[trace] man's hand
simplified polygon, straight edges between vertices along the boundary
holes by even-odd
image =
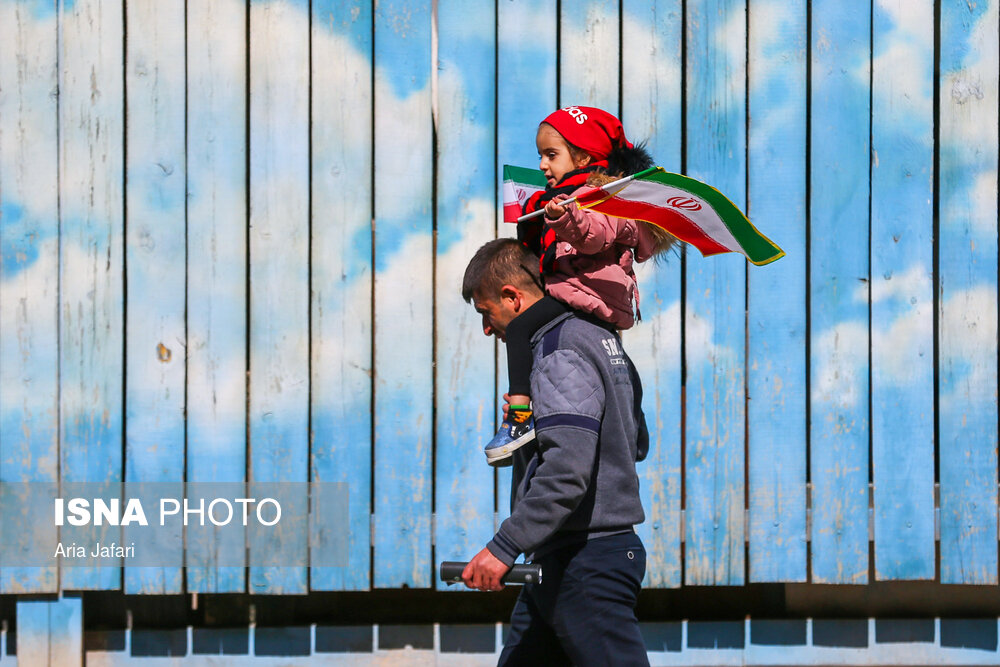
[[[507,574],[510,568],[494,556],[488,549],[484,548],[471,560],[463,571],[462,578],[466,586],[473,589],[488,591],[498,591],[503,589],[504,585],[500,582],[501,578]]]

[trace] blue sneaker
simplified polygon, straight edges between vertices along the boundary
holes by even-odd
[[[516,408],[511,407],[503,421],[497,433],[485,447],[485,452],[488,464],[495,467],[503,467],[512,465],[512,453],[525,444],[533,440],[535,435],[532,409]]]

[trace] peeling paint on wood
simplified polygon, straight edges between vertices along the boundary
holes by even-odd
[[[869,438],[873,444],[874,545],[880,579],[940,576],[944,583],[997,583],[997,0],[941,2],[937,27],[929,4],[894,1],[870,5],[817,0],[810,5],[812,33],[806,36],[801,4],[707,0],[597,0],[576,4],[542,0],[485,3],[471,25],[462,3],[260,0],[205,3],[134,3],[0,1],[0,482],[141,480],[347,482],[350,563],[342,567],[252,569],[250,590],[275,593],[433,585],[432,553],[469,558],[508,511],[509,471],[488,470],[481,455],[506,384],[506,354],[485,338],[457,287],[468,256],[489,236],[513,236],[513,225],[495,225],[499,166],[538,164],[533,141],[536,124],[559,103],[595,104],[620,113],[631,140],[647,139],[658,164],[702,178],[726,193],[789,253],[775,265],[749,269],[740,258],[686,256],[640,267],[643,319],[625,338],[643,379],[652,450],[639,470],[647,520],[639,529],[649,554],[647,586],[682,586],[681,505],[685,506],[686,584],[740,584],[748,580],[864,584],[869,573]],[[0,593],[37,593],[68,589],[119,589],[142,593],[180,592],[179,566],[143,572],[95,569],[36,570],[0,566]],[[242,592],[246,584],[243,567],[217,567],[213,538],[187,533],[185,546],[189,592]],[[933,445],[940,449],[940,562],[934,562]],[[295,527],[251,548],[307,548],[308,531]],[[811,563],[804,562],[806,441],[812,486]],[[805,38],[811,39],[808,158],[804,142]],[[939,117],[931,95],[935,30],[940,37]],[[68,528],[63,539],[91,541],[96,535]],[[805,173],[811,184],[808,217],[803,210]]]
[[[806,337],[806,80],[807,10],[805,2],[779,1],[753,7],[749,17],[749,175],[748,216],[759,229],[766,229],[787,253],[781,262],[748,270],[748,384],[749,581],[754,582],[807,580],[806,543]]]
[[[128,47],[126,55],[127,118],[126,264],[127,270],[125,420],[126,445],[125,482],[178,482],[184,479],[184,363],[169,363],[172,355],[162,340],[185,340],[185,78],[184,63],[174,55],[184,50],[184,2],[148,0],[130,5],[127,13]],[[183,536],[178,532],[141,546],[164,554],[163,562],[174,562],[174,567],[124,569],[125,593],[167,594],[183,592]],[[158,341],[155,355],[150,354],[150,341]],[[165,169],[165,163],[181,167]]]
[[[997,125],[981,119],[998,117],[998,1],[980,3],[944,2],[941,7],[940,121],[939,281],[938,290],[940,502],[940,575],[942,583],[997,584],[997,557],[997,347]]]
[[[687,253],[686,277],[688,297],[685,315],[687,384],[686,393],[686,585],[742,585],[745,580],[744,535],[744,461],[745,259],[731,255],[705,259],[692,252]],[[714,185],[741,208],[745,209],[746,192],[745,131],[745,31],[746,5],[738,0],[701,0],[688,4],[687,59],[690,69],[687,79],[687,174]]]

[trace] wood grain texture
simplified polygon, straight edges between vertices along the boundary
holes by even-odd
[[[124,190],[123,44],[121,39],[124,22],[121,4],[88,1],[59,4],[61,44],[60,61],[60,315],[59,330],[61,482],[107,483],[107,489],[122,481],[124,277],[123,260]],[[120,589],[120,569],[74,567],[61,570],[61,589]],[[107,526],[90,528],[63,527],[60,536],[63,541],[84,544],[114,541]]]
[[[250,298],[249,481],[254,482],[304,482],[308,481],[309,331],[309,19],[308,4],[283,0],[253,0],[250,6],[250,234]],[[308,547],[308,531],[291,529],[256,536],[251,529],[249,590],[254,593],[305,593],[307,589],[307,567],[254,566],[255,554],[266,557],[278,550],[304,562]]]
[[[583,105],[598,107],[616,115],[619,110],[618,86],[620,49],[619,42],[619,3],[612,0],[582,0],[577,2],[560,4],[559,27],[559,106]]]
[[[462,282],[468,261],[482,244],[494,237],[496,175],[493,161],[482,159],[492,153],[495,122],[494,92],[495,72],[494,3],[488,0],[442,0],[437,6],[438,61],[437,66],[437,170],[435,291],[436,341],[435,383],[438,403],[449,407],[435,412],[435,560],[469,560],[484,547],[494,533],[493,469],[488,465],[482,448],[494,434],[494,344],[482,334],[482,317],[460,297]],[[478,18],[474,26],[467,21],[470,13]],[[435,582],[438,589],[449,590],[445,583]]]
[[[539,161],[535,139],[539,123],[557,107],[557,77],[558,55],[556,51],[558,20],[556,0],[514,0],[497,4],[497,47],[498,51],[496,80],[497,94],[497,185],[502,177],[502,165],[507,164],[524,167],[537,168]],[[511,469],[501,467],[496,474],[496,496],[497,518],[500,522],[509,515],[511,495]],[[497,344],[497,386],[496,395],[499,399],[509,388],[506,351],[504,344]],[[502,222],[502,206],[498,206],[498,237],[516,237],[516,225]],[[497,401],[496,424],[503,418],[499,407],[502,399]],[[522,30],[524,25],[535,26],[533,31]],[[502,203],[502,193],[498,191],[498,203]]]
[[[481,447],[494,432],[507,383],[505,349],[489,340],[458,290],[467,259],[484,240],[516,232],[497,220],[501,165],[535,166],[537,123],[560,105],[591,104],[618,113],[631,140],[646,140],[658,165],[702,179],[728,195],[788,256],[767,267],[749,267],[741,257],[674,256],[638,267],[643,320],[626,334],[626,346],[642,377],[652,450],[638,469],[646,522],[637,527],[649,553],[647,587],[785,582],[864,584],[869,580],[869,488],[874,496],[876,578],[981,585],[997,584],[997,308],[998,0],[885,1],[668,0],[336,1],[97,2],[93,0],[0,0],[0,483],[73,484],[135,482],[347,484],[349,510],[254,541],[250,554],[289,553],[295,568],[253,567],[249,591],[276,594],[432,586],[437,560],[470,558],[509,511],[510,471],[486,468]],[[175,562],[155,570],[16,567],[0,552],[0,593],[17,594],[122,588],[129,593],[242,592],[248,589],[244,564],[222,566],[217,548],[244,544],[245,534],[189,530],[165,540]],[[0,541],[9,546],[46,532],[11,514],[0,518]],[[112,541],[107,531],[67,526],[63,542]],[[934,562],[934,463],[940,470],[940,561]],[[812,488],[811,547],[806,551],[806,460]],[[346,543],[348,558],[338,567],[320,561]]]
[[[312,590],[364,590],[370,587],[370,534],[372,462],[372,267],[372,16],[371,3],[331,1],[312,4],[312,202],[312,441],[311,458],[313,482],[343,482],[349,485],[349,517],[331,517],[316,527],[314,549],[335,548],[336,540],[347,535],[348,564],[312,567],[309,582]]]
[[[749,165],[748,216],[755,225],[781,246],[787,255],[778,262],[748,270],[748,391],[749,581],[754,582],[807,580],[806,535],[806,242],[806,45],[808,38],[805,2],[778,1],[754,5],[749,15]]]
[[[126,15],[127,47],[125,55],[127,99],[126,160],[126,304],[125,449],[125,482],[181,482],[184,478],[185,438],[184,434],[186,241],[185,67],[175,54],[184,52],[184,2],[180,0],[131,2]],[[162,554],[162,562],[177,563],[174,567],[125,567],[124,580],[126,594],[182,593],[183,535],[179,526],[175,532],[157,531],[154,539],[144,539],[137,546]],[[157,496],[143,499],[145,506],[156,506]],[[130,542],[127,530],[123,542]]]
[[[637,266],[642,320],[623,335],[626,350],[637,367],[644,389],[643,409],[650,435],[650,450],[645,461],[637,466],[640,477],[640,493],[647,520],[636,529],[647,551],[646,586],[656,588],[681,586],[681,416],[683,408],[681,385],[681,263],[679,250]],[[681,171],[681,64],[682,8],[679,0],[628,0],[622,4],[622,121],[628,138],[634,143],[644,141],[656,164],[676,173]]]
[[[817,583],[866,583],[868,579],[868,352],[869,342],[868,287],[870,11],[868,3],[845,3],[823,0],[813,3],[811,25],[812,56],[810,198],[810,441],[813,521],[812,526],[812,578]]]
[[[893,1],[878,3],[873,9],[871,263],[872,452],[875,520],[875,579],[931,579],[935,577],[933,468],[926,464],[934,459],[933,280],[932,230],[934,18],[933,2]]]
[[[940,512],[940,578],[943,584],[997,584],[997,317],[997,125],[983,120],[998,117],[998,1],[971,3],[948,1],[941,4],[940,42],[939,193],[939,277],[938,288]]]
[[[741,256],[728,255],[706,259],[688,251],[686,268],[687,298],[685,315],[686,411],[686,558],[685,583],[689,585],[740,585],[745,581],[744,474],[746,260]],[[746,196],[745,82],[746,78],[746,4],[737,0],[699,0],[687,3],[687,174],[714,186],[744,211]]]
[[[0,247],[2,254],[0,269],[0,483],[57,482],[59,473],[58,424],[58,111],[55,93],[58,82],[58,56],[55,2],[0,2],[0,24],[6,27],[0,46]],[[0,593],[47,593],[57,591],[57,569],[12,567],[0,556]],[[55,526],[38,525],[27,531],[9,516],[2,523],[1,543],[15,549],[25,544],[27,535],[55,539]]]
[[[396,0],[377,4],[375,15],[375,281],[375,486],[374,586],[379,587],[429,587],[431,582],[432,425],[434,392],[432,364],[433,238],[431,78],[431,7],[425,2]]]
[[[187,9],[187,322],[187,440],[186,479],[192,483],[237,483],[246,481],[247,313],[247,130],[246,7],[242,2],[191,3]],[[245,535],[190,528],[185,532],[186,589],[190,592],[243,592],[246,587],[244,568],[237,565],[219,566],[218,549],[231,550],[244,543]]]

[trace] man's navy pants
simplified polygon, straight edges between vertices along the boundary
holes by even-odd
[[[532,561],[542,565],[542,583],[525,585],[512,612],[510,632],[498,664],[502,666],[540,666],[575,665],[579,667],[648,666],[648,657],[634,611],[645,570],[646,556],[641,540],[635,533],[630,532],[585,541],[558,548]]]

